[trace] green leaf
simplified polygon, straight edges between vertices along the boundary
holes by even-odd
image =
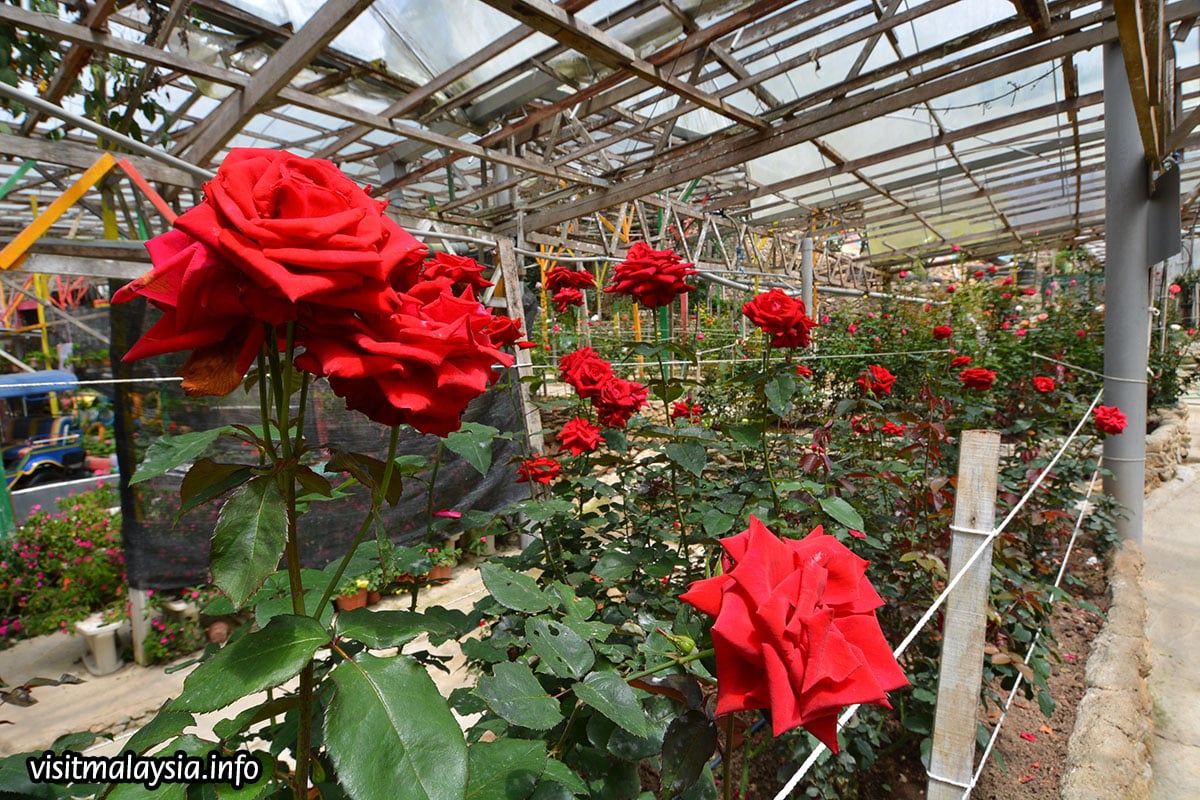
[[[718,738],[716,725],[701,711],[693,710],[672,721],[668,727],[663,741],[662,752],[663,769],[661,779],[665,796],[673,797],[688,789],[697,781],[716,748]]]
[[[672,461],[695,476],[700,477],[707,462],[707,454],[704,445],[694,441],[686,441],[679,443],[668,443],[665,447],[666,454]]]
[[[652,733],[652,728],[633,688],[617,673],[610,671],[590,673],[583,681],[573,685],[573,689],[578,699],[594,709],[623,729],[636,736],[645,737]]]
[[[214,532],[211,555],[211,568],[214,582],[238,608],[242,607],[276,568],[286,542],[286,515],[284,501],[274,476],[261,476],[250,481],[233,493],[221,508]]]
[[[327,712],[325,722],[325,742],[342,784],[354,800],[393,800],[400,794],[407,800],[462,800],[467,783],[468,753],[459,724],[424,668],[408,657],[380,658],[364,652],[357,661],[343,662],[329,675],[337,688]]]
[[[551,604],[532,577],[514,571],[491,562],[480,565],[481,578],[486,587],[496,600],[506,607],[514,610],[535,613],[546,609]]]
[[[142,463],[131,480],[131,484],[139,483],[162,475],[173,469],[196,460],[219,436],[232,432],[233,428],[225,426],[210,430],[193,432],[176,436],[161,436],[151,443],[147,450]]]
[[[142,800],[147,797],[156,800],[184,800],[188,787],[186,783],[164,783],[152,790],[139,783],[127,783],[115,784],[113,790],[106,796],[111,800]],[[163,748],[161,755],[173,755],[178,752],[195,757],[204,757],[208,753],[219,747],[216,743],[203,740],[191,734],[175,739]]]
[[[1040,689],[1037,694],[1038,701],[1040,710],[1046,718],[1052,717],[1056,708],[1056,702],[1052,696],[1044,689]]]
[[[452,636],[457,630],[449,617],[443,618],[415,612],[396,610],[374,611],[365,608],[339,613],[336,622],[338,635],[355,639],[373,649],[381,649],[401,646],[417,638],[424,633]]]
[[[26,765],[27,759],[37,759],[45,756],[45,751],[36,751],[0,758],[0,797],[22,800],[26,798],[37,798],[41,800],[54,800],[60,796],[61,785],[42,783],[35,784],[30,780]]]
[[[491,675],[482,676],[474,693],[485,701],[494,713],[511,724],[536,730],[548,730],[563,720],[558,703],[547,693],[526,663],[502,662],[495,665]]]
[[[531,795],[547,761],[544,742],[536,740],[501,739],[490,742],[479,742],[469,747],[469,776],[465,800],[523,800]]]
[[[316,472],[308,466],[300,465],[296,472],[296,480],[307,494],[330,498],[333,493],[332,486],[328,479]]]
[[[181,696],[170,704],[170,709],[203,712],[212,711],[225,707],[241,697],[281,684],[298,674],[320,646],[330,642],[329,632],[310,617],[290,616],[276,616],[264,629],[251,632],[217,652],[213,657],[196,668],[186,679]]]
[[[177,520],[189,511],[245,483],[252,474],[252,468],[246,465],[217,463],[210,458],[204,458],[194,462],[183,480],[180,488],[181,506],[176,518]]]
[[[581,598],[577,597],[573,588],[569,585],[560,581],[555,581],[545,590],[549,596],[557,598],[561,607],[568,618],[583,620],[590,618],[596,611],[595,602],[589,598]]]
[[[832,518],[848,528],[862,531],[865,526],[861,515],[842,498],[835,496],[821,498],[819,502],[823,511]]]
[[[375,493],[381,488],[386,465],[383,461],[359,454],[333,450],[331,457],[326,463],[326,471],[347,472],[360,483]],[[389,485],[386,501],[394,506],[398,503],[402,494],[402,481],[400,477],[401,470],[394,469]]]
[[[702,522],[705,532],[710,536],[716,538],[728,532],[733,526],[736,517],[723,512],[713,507],[709,507],[702,513]]]
[[[680,796],[680,800],[717,800],[718,794],[711,768],[706,764],[702,769],[700,777],[692,787]]]
[[[461,429],[444,438],[445,447],[464,459],[481,475],[485,476],[489,470],[492,462],[492,443],[499,431],[489,426],[472,423],[464,423]]]
[[[557,677],[579,679],[594,665],[594,653],[586,641],[569,627],[552,620],[540,617],[527,620],[525,627],[525,634],[532,650],[541,658],[544,665]]]
[[[723,425],[722,430],[729,433],[730,437],[735,441],[746,446],[754,448],[760,448],[761,438],[759,429],[749,425]]]
[[[785,417],[794,407],[791,398],[795,391],[795,382],[793,376],[787,373],[781,373],[773,378],[765,387],[765,394],[769,409],[779,417]]]
[[[608,580],[621,580],[631,575],[638,565],[638,560],[630,554],[614,550],[608,550],[601,557],[593,568],[591,573]]]
[[[564,787],[573,795],[581,795],[587,792],[586,784],[573,770],[560,760],[553,758],[547,760],[541,783],[551,782],[556,783]]]
[[[189,726],[194,724],[194,717],[190,713],[162,708],[151,721],[137,731],[124,746],[121,751],[131,750],[135,753],[140,754],[161,743],[179,735]]]

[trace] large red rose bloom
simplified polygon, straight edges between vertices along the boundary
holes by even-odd
[[[816,321],[807,316],[805,305],[802,300],[790,296],[778,289],[773,289],[761,294],[743,305],[742,312],[752,323],[771,337],[771,346],[777,348],[807,347],[811,342],[811,330],[817,325]]]
[[[891,708],[885,693],[908,683],[883,636],[874,612],[883,602],[866,577],[867,563],[819,527],[802,540],[781,540],[752,516],[747,531],[720,541],[726,553],[723,574],[692,583],[681,599],[716,619],[712,629],[718,685],[716,714],[769,708],[775,735],[801,725],[837,753],[837,716],[844,706],[870,702]]]
[[[696,288],[686,283],[686,277],[696,274],[692,263],[683,262],[673,250],[654,250],[643,242],[636,242],[628,249],[625,260],[615,266],[614,273],[615,283],[604,291],[630,295],[647,308],[655,308],[666,305],[679,296]]]

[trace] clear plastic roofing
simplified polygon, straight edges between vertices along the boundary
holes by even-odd
[[[1126,0],[1113,7],[1083,0],[559,0],[267,0],[65,3],[0,4],[0,36],[13,46],[0,89],[0,238],[11,238],[106,149],[122,152],[168,199],[185,207],[231,147],[272,147],[332,160],[391,204],[401,216],[544,243],[562,237],[609,252],[638,199],[691,225],[848,245],[858,262],[882,269],[956,252],[988,258],[1044,247],[1075,247],[1102,239],[1104,218],[1103,48],[1119,42],[1145,90],[1135,101],[1145,128],[1149,176],[1180,169],[1185,227],[1195,223],[1200,171],[1185,154],[1200,101],[1200,0]],[[87,199],[46,234],[60,239],[104,237],[98,203]],[[136,239],[163,226],[133,192],[119,191],[121,236]]]

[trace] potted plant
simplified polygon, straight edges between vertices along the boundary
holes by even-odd
[[[339,587],[338,594],[334,601],[339,611],[345,611],[366,607],[368,590],[370,580],[363,576],[345,579]]]
[[[363,576],[367,581],[367,596],[366,605],[372,606],[378,603],[382,597],[382,592],[386,584],[382,567],[375,567]]]
[[[88,650],[83,656],[84,665],[92,675],[101,676],[110,674],[121,668],[124,663],[117,634],[127,618],[127,614],[124,601],[120,601],[75,623],[75,630],[83,636]]]
[[[441,545],[427,548],[427,554],[432,566],[427,576],[429,581],[436,581],[443,582],[449,580],[452,574],[452,568],[458,561],[462,552],[447,543]]]

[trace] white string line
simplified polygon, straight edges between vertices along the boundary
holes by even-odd
[[[1045,356],[1035,352],[1031,352],[1033,357],[1057,364],[1109,381],[1131,383],[1144,385],[1148,382],[1143,379],[1126,378],[1122,377],[1107,375],[1063,361]],[[1147,366],[1147,373],[1152,372]]]
[[[151,382],[157,383],[169,381],[176,382],[185,380],[181,377],[156,377],[152,378],[104,379],[78,381],[68,386],[64,386],[65,381],[54,381],[23,383],[5,383],[0,379],[0,389],[13,388],[26,388],[59,387],[53,391],[72,391],[76,388],[82,386],[120,384],[128,383]]]
[[[816,361],[853,358],[858,359],[870,359],[887,356],[905,356],[929,354],[938,354],[955,352],[949,349],[940,350],[898,351],[875,353],[861,353],[820,355],[799,357],[795,358],[794,362]],[[718,359],[690,361],[679,360],[662,362],[664,366],[679,365],[715,365],[749,363],[757,363],[758,359],[750,357],[739,359]],[[639,366],[657,366],[657,361],[649,362],[640,365],[635,362],[619,361],[613,361],[612,366],[634,367]],[[557,364],[535,364],[530,366],[535,369],[559,369]],[[788,363],[782,359],[773,359],[772,363],[779,364]],[[701,352],[714,352],[718,350],[727,349],[728,346]]]
[[[1014,684],[1003,707],[1001,715],[997,722],[987,745],[981,757],[979,765],[969,785],[965,786],[964,799],[976,787],[1005,720],[1009,709],[1023,680],[1023,674],[1018,671]],[[1103,462],[1102,458],[1089,482],[1088,489],[1084,498],[1080,505],[1080,512],[1064,553],[1060,567],[1053,585],[1055,589],[1059,588],[1065,573],[1085,515]],[[1028,664],[1046,626],[1042,625],[1035,634],[1025,656],[1025,663]],[[1055,602],[1055,594],[1051,592],[1048,605],[1051,613]]]
[[[1097,395],[1072,432],[1049,463],[1041,472],[1011,511],[995,529],[987,533],[987,538],[978,544],[975,550],[960,570],[947,585],[927,611],[914,625],[900,644],[892,650],[894,658],[898,659],[934,615],[949,595],[959,584],[995,538],[999,536],[1037,489],[1077,436],[1102,396],[1102,392]],[[773,800],[783,800],[822,754],[826,748],[825,743],[818,743],[817,747]],[[856,713],[859,705],[850,706],[839,718],[837,727],[839,732]]]

